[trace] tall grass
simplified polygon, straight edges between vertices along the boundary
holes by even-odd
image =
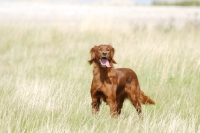
[[[72,29],[65,24],[57,25],[9,25],[0,24],[0,30],[0,100],[0,132],[25,133],[35,132],[40,133],[84,132],[99,133],[103,132],[116,133],[132,132],[151,133],[159,132],[166,133],[173,133],[177,132],[182,133],[200,133],[200,108],[199,104],[200,100],[199,93],[200,95],[200,37],[200,30],[192,27],[187,27],[180,29],[172,28],[168,29],[160,28],[155,28],[151,29],[136,27],[130,24],[120,28],[111,23],[107,23],[88,25],[82,24],[80,27]],[[102,104],[100,114],[94,117],[91,113],[91,109],[90,86],[92,78],[92,67],[88,65],[87,61],[90,57],[89,52],[90,48],[101,43],[111,43],[116,50],[115,59],[118,64],[114,67],[127,67],[131,68],[137,73],[141,86],[142,90],[156,102],[156,106],[142,106],[143,110],[144,120],[139,120],[136,111],[130,102],[126,101],[120,117],[112,120],[109,115],[109,109],[107,105]]]

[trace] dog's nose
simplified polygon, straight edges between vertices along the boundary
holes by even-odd
[[[107,52],[102,52],[102,55],[105,56],[107,55]]]

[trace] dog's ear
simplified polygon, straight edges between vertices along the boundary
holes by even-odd
[[[109,44],[110,50],[111,50],[111,54],[112,60],[111,58],[112,63],[117,64],[115,60],[113,59],[115,51],[116,50],[112,47],[113,46]]]
[[[117,62],[113,59],[112,58],[112,63],[117,64]]]
[[[90,65],[92,64],[95,58],[95,56],[96,50],[98,46],[93,46],[95,47],[91,48],[90,53],[91,55],[91,59],[88,61]]]

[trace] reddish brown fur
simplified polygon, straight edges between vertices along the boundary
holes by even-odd
[[[152,100],[141,91],[138,80],[137,76],[133,70],[126,68],[120,68],[114,69],[113,67],[113,63],[117,63],[116,62],[113,58],[115,50],[114,49],[111,45],[101,45],[97,46],[94,46],[90,51],[91,55],[91,59],[87,62],[94,65],[93,74],[93,78],[91,86],[92,108],[92,112],[96,114],[99,110],[100,106],[102,100],[107,103],[110,107],[110,113],[112,117],[120,114],[122,109],[124,100],[128,98],[136,109],[139,115],[141,115],[142,110],[141,109],[141,103],[144,104],[154,104],[156,103]],[[107,56],[106,56],[109,61],[109,62],[112,67],[102,67],[99,62],[99,59],[102,58],[102,53],[106,51],[107,52]]]

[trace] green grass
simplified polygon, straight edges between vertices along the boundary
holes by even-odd
[[[159,6],[200,6],[200,1],[198,0],[190,0],[176,1],[160,1],[156,0],[152,2],[152,5]]]
[[[0,132],[23,133],[56,133],[72,132],[99,133],[105,132],[112,133],[138,132],[139,133],[173,133],[177,132],[182,133],[200,133],[200,96],[199,98],[200,90],[200,29],[192,27],[187,27],[180,29],[172,28],[168,29],[162,28],[155,28],[151,29],[134,27],[133,25],[127,25],[128,29],[122,29],[112,26],[103,30],[97,26],[90,27],[85,26],[72,29],[63,24],[61,25],[9,25],[0,24],[0,30],[0,103]],[[122,111],[121,117],[115,119],[111,119],[109,113],[108,105],[102,104],[100,113],[96,116],[91,115],[91,107],[90,88],[92,77],[92,67],[86,62],[90,59],[89,48],[102,43],[111,43],[116,50],[115,59],[118,64],[114,67],[127,67],[131,68],[137,73],[141,86],[142,90],[156,102],[156,106],[142,106],[143,110],[144,120],[139,120],[136,111],[129,101],[126,101]]]

